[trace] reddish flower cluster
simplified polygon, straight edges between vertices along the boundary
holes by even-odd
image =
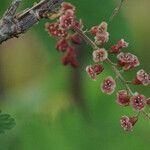
[[[82,28],[82,22],[78,22],[76,19],[75,8],[72,4],[64,2],[62,5],[60,12],[58,12],[62,15],[60,15],[58,20],[54,23],[46,23],[46,24],[45,28],[47,32],[48,32],[50,36],[57,38],[57,40],[56,49],[61,52],[65,52],[65,53],[62,59],[62,64],[66,65],[70,64],[73,67],[77,67],[79,63],[77,59],[77,55],[75,47],[74,43],[75,44],[81,44],[82,40],[77,33],[70,34],[72,33],[68,31],[72,29],[72,26],[76,26],[80,28]]]
[[[84,40],[93,47],[93,51],[92,56],[94,64],[90,65],[86,67],[86,71],[92,80],[96,80],[98,75],[99,75],[104,71],[103,63],[109,64],[116,75],[115,77],[109,76],[103,80],[100,87],[102,92],[109,95],[113,93],[116,89],[117,81],[119,79],[124,87],[124,89],[117,92],[116,101],[117,104],[123,107],[127,107],[128,106],[132,107],[135,112],[137,112],[137,116],[126,117],[128,116],[122,116],[120,120],[121,126],[127,131],[132,131],[133,127],[138,120],[138,115],[142,112],[144,112],[147,105],[150,105],[150,98],[145,98],[147,97],[137,92],[133,93],[129,86],[129,83],[135,85],[142,85],[146,86],[150,84],[150,75],[142,69],[138,71],[136,75],[131,82],[126,81],[122,75],[123,72],[134,68],[140,65],[138,58],[134,55],[128,52],[121,51],[129,45],[124,39],[119,40],[117,43],[112,46],[107,50],[101,46],[108,42],[109,38],[109,34],[107,30],[108,26],[106,22],[102,22],[100,25],[94,26],[90,29],[90,32],[93,37],[93,40],[89,38],[83,30],[83,25],[81,21],[76,20],[75,8],[72,4],[68,3],[63,3],[59,13],[59,19],[54,23],[46,23],[46,29],[50,36],[57,38],[56,48],[59,52],[63,52],[65,53],[62,59],[62,64],[66,65],[70,64],[73,67],[77,67],[79,63],[78,64],[76,49],[76,44],[81,44],[82,40]],[[116,57],[117,63],[114,63],[110,60],[113,53]],[[72,31],[76,31],[73,34]]]
[[[130,53],[128,53],[122,52],[122,49],[128,47],[128,43],[123,40],[125,39],[121,39],[107,51],[105,48],[97,48],[98,49],[93,51],[93,61],[96,63],[101,62],[99,63],[105,62],[110,63],[110,64],[114,69],[114,67],[118,70],[117,72],[115,71],[116,75],[116,79],[119,78],[124,83],[122,84],[127,86],[124,87],[128,89],[124,90],[121,90],[117,92],[117,96],[116,100],[117,104],[124,107],[129,106],[131,106],[134,110],[138,112],[142,112],[146,106],[146,105],[150,105],[150,100],[148,99],[143,95],[136,92],[136,93],[132,94],[125,80],[123,78],[121,73],[120,72],[122,69],[126,71],[127,71],[136,67],[140,65],[138,58],[134,55]],[[90,33],[95,36],[95,43],[96,47],[98,47],[98,45],[101,45],[108,41],[108,37],[109,33],[107,31],[107,23],[103,22],[98,26],[95,26],[91,28]],[[116,82],[113,78],[113,77],[110,76],[103,80],[101,84],[101,88],[102,92],[110,95],[111,94],[115,91],[116,87]],[[148,73],[147,73],[142,69],[138,71],[136,76],[131,83],[134,84],[149,85],[150,83],[150,77]],[[131,131],[136,122],[137,122],[138,118],[137,116],[131,117],[123,116],[121,119],[121,126],[127,131]],[[90,66],[86,70],[88,74],[92,79],[96,80],[96,76],[99,75],[102,71],[98,72],[98,74],[94,74]],[[117,54],[116,57],[119,63],[115,64],[110,60],[109,55],[111,55],[112,54]],[[106,38],[97,38],[101,36]],[[119,70],[121,66],[121,70],[119,71]],[[103,35],[107,35],[108,36],[103,36]]]
[[[113,53],[116,54],[120,53],[123,48],[127,48],[129,44],[128,43],[124,41],[124,39],[119,40],[121,41],[117,41],[119,42],[115,45],[114,45],[110,48],[109,53]]]
[[[144,109],[147,104],[148,99],[143,95],[140,94],[136,92],[137,93],[135,93],[131,96],[128,94],[126,90],[122,90],[118,92],[117,93],[117,103],[121,106],[125,106],[123,107],[131,105],[135,111],[140,111],[144,110]]]

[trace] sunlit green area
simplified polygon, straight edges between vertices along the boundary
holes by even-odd
[[[97,81],[93,82],[87,75],[85,71],[85,67],[92,63],[92,49],[84,44],[79,48],[81,52],[80,59],[80,65],[78,69],[74,70],[69,66],[65,67],[61,65],[60,59],[62,55],[55,50],[55,39],[49,37],[44,28],[44,24],[51,20],[43,20],[29,31],[17,39],[12,39],[0,45],[0,110],[11,115],[16,121],[16,126],[11,130],[4,134],[0,134],[0,150],[150,150],[150,123],[148,119],[141,115],[139,121],[134,128],[134,131],[130,133],[124,132],[120,126],[119,120],[122,115],[132,115],[136,113],[130,108],[123,108],[117,105],[115,101],[116,95],[109,96],[104,94],[100,91],[100,82],[108,75],[114,75],[107,65],[103,73],[99,76]],[[134,0],[130,0],[125,3],[120,12],[109,25],[108,31],[110,32],[110,40],[105,47],[108,48],[119,40],[123,38],[130,43],[128,50],[138,56],[141,62],[141,67],[150,73],[150,41],[150,19],[149,15],[150,11],[150,0],[144,0],[140,1]],[[78,18],[82,18],[86,29],[103,21],[108,21],[111,13],[119,1],[117,0],[69,0],[76,6]],[[140,87],[132,86],[133,91],[137,91],[143,93],[148,97],[150,94],[150,87]],[[0,9],[0,15],[2,15],[12,0],[1,0]],[[20,10],[31,6],[37,0],[23,0]],[[131,79],[139,68],[124,74],[126,78]],[[122,85],[118,85],[117,89],[122,89]]]

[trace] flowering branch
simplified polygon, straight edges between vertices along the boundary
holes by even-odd
[[[100,62],[101,60],[99,59],[103,59],[102,61],[107,60],[105,61],[109,64],[116,75],[116,76],[121,82],[124,86],[126,90],[118,92],[118,103],[123,106],[132,105],[133,105],[134,109],[137,110],[142,111],[145,116],[149,119],[150,119],[150,117],[147,112],[146,112],[142,109],[145,107],[146,101],[144,100],[146,100],[144,96],[137,93],[134,94],[129,86],[129,83],[132,83],[125,80],[120,71],[118,68],[119,66],[111,61],[108,57],[106,58],[107,52],[101,49],[97,46],[95,42],[94,42],[81,30],[77,27],[72,26],[74,27],[73,28],[78,34],[81,37],[85,40],[87,44],[91,46],[93,49],[97,49],[97,50],[93,52],[93,59],[95,62]],[[131,130],[136,121],[137,122],[138,117],[140,113],[138,111],[137,114],[134,118],[131,119],[126,116],[125,115],[122,119],[121,117],[121,123],[125,130]],[[111,94],[114,92],[115,84],[116,84],[113,78],[107,78],[104,82],[102,86],[102,90],[104,93]],[[139,76],[140,74],[139,81],[142,83],[137,83],[134,79],[133,84],[146,84],[146,85],[150,83],[150,80],[149,75],[142,70],[140,70]],[[93,76],[93,71],[92,73],[93,67],[94,66],[88,66],[87,69],[86,69],[91,78],[93,78],[95,81],[95,76]],[[99,66],[100,67],[99,69],[96,69],[96,75],[100,73],[101,73],[102,68],[100,70],[101,66]],[[130,99],[126,97],[132,97],[133,101],[132,102],[134,103],[130,104]],[[138,59],[137,62],[133,62],[135,63],[134,65],[135,67],[139,65]],[[111,50],[111,54],[113,52],[113,47]],[[122,44],[126,44],[127,46],[127,42]],[[128,56],[125,57],[128,59]],[[115,49],[114,53],[116,50],[115,48],[114,51]],[[132,55],[133,57],[135,56],[133,55]],[[136,80],[138,80],[137,77]],[[132,65],[131,63],[130,65]],[[98,67],[97,65],[96,67]],[[130,123],[130,127],[129,125]],[[97,60],[98,58],[98,61]],[[98,70],[98,73],[97,71]],[[137,75],[138,77],[138,74]]]
[[[100,25],[94,26],[87,32],[94,36],[94,40],[86,35],[87,30],[83,31],[83,22],[76,19],[75,8],[72,4],[68,3],[62,3],[60,11],[56,15],[59,19],[54,23],[47,23],[45,27],[48,32],[50,36],[55,37],[57,41],[56,49],[60,52],[65,53],[62,59],[62,63],[65,65],[69,65],[69,64],[73,67],[77,67],[79,64],[77,57],[77,52],[76,45],[80,44],[84,41],[93,48],[93,55],[92,53],[94,64],[86,67],[86,71],[92,80],[96,80],[97,76],[101,74],[104,70],[103,63],[108,63],[115,75],[115,79],[111,76],[106,77],[101,84],[101,89],[103,93],[110,95],[116,90],[117,80],[118,79],[124,87],[123,90],[118,91],[116,101],[120,106],[124,107],[131,106],[136,113],[137,111],[136,115],[130,117],[126,116],[122,116],[120,120],[121,126],[127,131],[131,131],[133,127],[136,123],[141,112],[150,120],[149,114],[145,111],[146,106],[150,104],[150,99],[143,95],[137,92],[133,92],[130,87],[129,84],[146,86],[150,84],[150,75],[142,69],[139,70],[135,76],[132,81],[128,81],[123,77],[123,73],[136,67],[140,65],[139,59],[134,55],[128,52],[123,52],[122,50],[128,47],[128,43],[124,41],[124,39],[119,40],[118,42],[107,50],[103,48],[104,44],[108,42],[109,38],[109,34],[107,30],[108,26],[106,22],[102,22]],[[116,8],[114,13],[112,15],[113,17],[117,14],[121,7],[124,0],[121,1],[120,5]],[[112,62],[111,59],[112,55],[116,56],[117,63]]]
[[[10,6],[4,14],[1,20],[0,21],[0,44],[5,41],[11,38],[16,37],[25,32],[34,25],[38,22],[43,18],[47,17],[47,13],[51,13],[64,1],[62,0],[42,0],[31,8],[24,11],[18,14],[16,14],[16,11],[20,4],[22,0],[13,0]]]
[[[127,81],[125,80],[120,72],[117,68],[116,66],[118,65],[114,63],[108,58],[107,57],[107,61],[109,65],[110,65],[112,69],[115,73],[118,78],[122,83],[125,87],[128,92],[128,94],[133,95],[133,94],[129,86]],[[85,33],[86,32],[84,32],[77,27],[76,26],[72,26],[72,28],[73,28],[75,32],[77,32],[80,37],[85,40],[85,42],[89,45],[94,49],[99,49],[99,48],[96,44],[96,43],[91,40]]]

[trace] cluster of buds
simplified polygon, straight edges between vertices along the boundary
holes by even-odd
[[[119,106],[124,107],[130,106],[137,114],[130,117],[126,116],[122,116],[120,120],[121,126],[127,131],[132,131],[133,127],[136,123],[138,119],[139,114],[143,112],[150,120],[149,114],[145,112],[146,105],[150,105],[150,98],[148,98],[142,94],[138,93],[139,92],[134,92],[130,89],[129,84],[136,85],[141,85],[146,86],[150,85],[150,75],[143,70],[144,69],[139,70],[135,76],[131,81],[126,81],[123,76],[123,72],[130,70],[139,66],[140,64],[138,57],[128,52],[123,52],[123,49],[128,48],[128,43],[123,39],[119,40],[117,43],[112,46],[107,50],[102,46],[109,41],[109,33],[107,30],[109,25],[104,21],[98,25],[92,27],[89,31],[85,30],[83,32],[83,25],[81,21],[76,20],[75,8],[72,4],[68,3],[63,3],[59,13],[55,16],[59,16],[59,19],[54,23],[46,23],[46,29],[50,36],[57,38],[56,49],[61,52],[65,53],[62,59],[62,63],[65,65],[69,64],[74,67],[78,67],[78,63],[76,49],[76,44],[81,44],[81,42],[85,40],[85,42],[89,44],[93,49],[92,57],[94,63],[86,67],[86,71],[90,78],[96,81],[97,77],[105,70],[103,64],[106,63],[111,67],[113,72],[115,73],[115,77],[109,76],[104,79],[100,85],[100,88],[102,92],[109,95],[113,94],[116,90],[117,85],[117,81],[120,80],[124,88],[116,92],[116,102]],[[116,58],[116,63],[112,62],[111,57],[114,54]],[[93,36],[93,39],[87,36],[86,31]]]
[[[58,18],[55,23],[46,23],[45,28],[51,37],[55,37],[57,39],[56,48],[59,52],[61,52],[65,53],[61,60],[62,64],[66,65],[70,64],[74,68],[78,66],[79,63],[77,59],[77,52],[76,45],[81,44],[82,40],[78,34],[76,33],[68,32],[71,31],[73,26],[75,26],[81,29],[83,26],[81,21],[77,21],[76,19],[75,6],[72,5],[72,4],[64,2],[63,4],[62,2],[61,8],[56,16],[58,17]],[[51,18],[51,17],[52,16],[48,17]]]

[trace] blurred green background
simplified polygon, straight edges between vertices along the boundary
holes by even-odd
[[[129,108],[122,108],[115,104],[115,95],[109,96],[102,94],[99,88],[100,83],[105,76],[112,74],[110,70],[106,69],[104,73],[99,77],[97,82],[91,81],[85,71],[86,65],[92,63],[91,50],[88,46],[81,46],[80,66],[76,71],[70,67],[65,67],[60,64],[60,60],[61,54],[55,50],[55,40],[49,37],[44,30],[44,24],[48,21],[44,20],[18,39],[12,39],[0,45],[0,109],[4,112],[11,114],[16,120],[16,126],[11,130],[5,134],[0,135],[0,150],[92,150],[150,150],[150,123],[145,117],[141,116],[139,121],[135,127],[133,132],[129,133],[124,132],[120,126],[119,121],[121,115],[131,115],[135,113]],[[126,2],[118,16],[114,18],[108,29],[110,33],[110,40],[106,47],[108,47],[112,44],[116,43],[119,39],[123,38],[130,43],[129,51],[138,55],[141,62],[141,66],[148,72],[150,72],[150,41],[150,19],[149,15],[150,11],[150,0],[145,0],[139,1],[135,0],[131,0]],[[70,0],[77,8],[77,16],[82,19],[87,28],[99,24],[103,19],[107,21],[112,11],[118,2],[118,0]],[[1,0],[0,11],[1,17],[11,0]],[[134,91],[138,91],[148,96],[150,88],[131,87]],[[31,6],[35,0],[23,0],[20,10]],[[138,68],[124,76],[131,80]],[[118,89],[122,88],[119,84]]]

